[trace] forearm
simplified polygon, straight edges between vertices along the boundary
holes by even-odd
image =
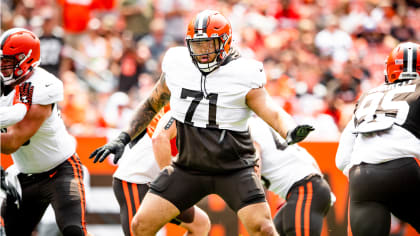
[[[129,135],[133,140],[138,135],[144,131],[157,113],[157,111],[152,107],[150,103],[149,98],[148,98],[140,104],[136,110],[134,115],[128,127],[125,131],[125,132],[129,134]]]
[[[11,133],[1,133],[1,139],[0,137],[1,143],[1,153],[6,154],[11,154],[17,151],[20,146],[17,141],[17,140],[13,138],[15,136]]]
[[[274,123],[273,124],[269,124],[284,138],[286,138],[288,130],[289,131],[290,131],[296,127],[297,125],[293,118],[285,111],[281,108],[280,107],[277,109],[276,119],[274,119]]]
[[[25,105],[21,103],[14,104],[16,105],[5,107],[0,107],[0,122],[1,128],[7,127],[15,124],[23,119],[26,114],[27,110],[26,106]]]
[[[152,141],[153,149],[156,161],[161,169],[171,164],[172,160],[172,151],[171,140],[176,137],[177,132],[175,123],[171,121],[171,113],[170,111],[163,115],[160,119],[153,134]]]
[[[172,159],[171,152],[171,146],[170,139],[165,137],[157,136],[159,137],[154,137],[152,140],[153,146],[153,150],[155,158],[158,164],[160,169],[162,169],[167,166],[171,164]]]
[[[295,122],[291,116],[286,112],[277,104],[273,101],[264,88],[259,88],[257,89],[253,89],[249,91],[246,98],[247,100],[247,105],[261,118],[280,134],[285,139],[287,135],[287,132],[293,129],[297,126]]]
[[[149,97],[140,104],[136,110],[134,115],[128,127],[125,131],[132,139],[136,137],[145,130],[148,125],[152,120],[157,113],[168,103],[170,98],[170,94],[169,90],[166,85],[165,78],[165,74],[163,73],[160,78]]]

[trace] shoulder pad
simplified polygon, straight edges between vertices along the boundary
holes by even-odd
[[[41,68],[38,68],[28,81],[31,81],[34,88],[33,96],[32,100],[32,104],[37,104],[46,105],[55,103],[63,100],[64,94],[63,83],[56,77],[50,73],[46,71]]]

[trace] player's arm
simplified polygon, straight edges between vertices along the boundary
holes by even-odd
[[[261,158],[261,148],[259,144],[257,143],[259,142],[254,141],[253,143],[256,150],[256,159],[257,157],[256,166],[255,164],[254,169],[259,178],[261,178],[261,163],[262,165]]]
[[[1,128],[9,127],[10,126],[15,124],[23,119],[27,112],[27,109],[25,105],[21,103],[19,103],[12,106],[2,107],[0,107],[0,124]]]
[[[147,126],[152,120],[157,113],[169,102],[170,96],[170,92],[166,84],[165,73],[162,74],[159,80],[152,91],[152,93],[137,107],[133,117],[128,127],[125,132],[129,135],[131,139],[135,138],[138,135],[145,130]]]
[[[32,104],[33,87],[30,82],[26,82],[21,85],[15,86],[15,104],[12,106],[0,107],[0,124],[1,128],[8,127],[17,123],[23,119]]]
[[[136,109],[133,116],[131,121],[128,127],[125,131],[121,132],[119,136],[115,139],[103,146],[98,148],[90,154],[89,158],[94,158],[94,163],[98,162],[103,162],[109,154],[114,153],[114,163],[116,164],[121,157],[124,151],[125,146],[133,139],[139,135],[143,132],[154,117],[169,101],[170,97],[170,91],[167,87],[165,77],[165,73],[162,73],[161,77],[153,89],[151,93]]]
[[[308,135],[310,131],[314,130],[312,126],[304,125],[298,126],[290,115],[274,102],[267,92],[265,87],[251,89],[246,96],[246,102],[249,107],[260,117],[274,129],[284,138],[286,139],[287,143],[292,144],[298,142],[302,140]]]
[[[171,164],[172,159],[171,150],[171,145],[170,140],[174,138],[177,134],[175,122],[169,122],[171,118],[171,113],[167,112],[159,121],[157,126],[153,134],[152,139],[152,143],[154,155],[160,169],[161,169]]]
[[[350,168],[351,155],[353,150],[353,146],[356,138],[356,134],[353,134],[354,126],[354,119],[351,119],[349,123],[347,124],[340,137],[339,144],[336,154],[336,156],[335,160],[337,168],[341,170],[347,176],[348,176],[349,166]]]
[[[52,111],[52,104],[45,105],[33,104],[31,108],[27,113],[23,120],[7,128],[7,133],[1,133],[1,153],[8,154],[14,153],[16,151],[36,133],[46,119],[51,115]]]

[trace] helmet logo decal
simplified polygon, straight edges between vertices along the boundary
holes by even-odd
[[[403,64],[403,60],[401,59],[396,59],[395,62],[396,65],[402,65]]]

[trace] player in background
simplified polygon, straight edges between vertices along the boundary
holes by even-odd
[[[262,120],[256,117],[252,117],[249,122],[250,130],[257,151],[257,155],[261,160],[260,174],[265,180],[268,189],[276,194],[280,197],[286,200],[286,202],[275,215],[274,222],[276,229],[280,235],[303,235],[320,236],[322,231],[323,218],[325,217],[331,205],[334,203],[335,199],[327,182],[324,178],[315,159],[303,148],[296,144],[288,146],[283,138]]]
[[[266,76],[261,62],[241,57],[231,50],[232,32],[230,22],[218,11],[206,10],[197,14],[189,24],[186,37],[187,47],[176,47],[169,49],[163,59],[162,68],[163,72],[152,93],[139,105],[129,126],[118,138],[95,150],[91,155],[94,161],[103,161],[111,152],[119,157],[123,153],[125,145],[144,131],[158,111],[170,101],[172,115],[176,121],[179,156],[173,164],[161,171],[159,176],[151,183],[151,187],[133,221],[133,230],[135,235],[154,235],[162,226],[209,194],[218,194],[238,216],[250,235],[277,235],[271,217],[269,207],[265,198],[264,191],[254,170],[256,163],[255,151],[248,130],[247,121],[253,111],[273,127],[291,144],[302,141],[314,128],[307,125],[297,125],[291,117],[280,107],[275,104],[264,88]]]
[[[18,177],[22,192],[22,200],[19,208],[14,204],[3,204],[1,212],[5,226],[6,235],[30,235],[38,223],[49,204],[53,206],[59,227],[63,235],[81,236],[86,235],[85,214],[85,199],[82,170],[80,160],[75,152],[76,146],[76,141],[67,131],[60,116],[57,103],[63,99],[63,84],[59,79],[38,66],[40,61],[40,45],[38,37],[30,31],[20,28],[14,28],[4,32],[0,38],[0,73],[5,85],[3,96],[0,97],[0,107],[11,106],[16,99],[14,91],[16,85],[20,85],[24,83],[33,86],[32,103],[31,107],[21,121],[7,128],[7,133],[1,133],[1,154],[11,154],[13,161],[19,172]]]
[[[391,52],[386,61],[385,83],[364,93],[360,98],[355,108],[353,117],[342,133],[336,156],[336,165],[349,178],[350,226],[353,235],[362,236],[384,236],[390,234],[391,213],[400,219],[410,224],[420,233],[420,161],[420,58],[420,45],[416,43],[406,42],[397,45]]]
[[[151,123],[146,130],[128,145],[126,147],[123,155],[118,163],[118,167],[113,176],[113,190],[120,206],[120,214],[124,235],[129,236],[133,235],[131,227],[132,220],[142,202],[145,195],[149,189],[149,185],[159,174],[160,170],[170,164],[172,156],[170,155],[158,162],[154,157],[151,138],[154,132],[159,120],[165,113],[169,113],[169,107],[168,105],[156,115]],[[206,213],[198,207],[194,206],[182,212],[170,222],[187,229],[187,235],[196,236],[202,235],[203,236],[208,235],[210,228],[210,221]],[[172,152],[175,156],[177,152],[176,146],[172,145]],[[114,163],[119,160],[114,159]]]
[[[283,138],[264,122],[260,118],[252,117],[249,123],[251,135],[256,146],[257,155],[261,160],[260,170],[262,175],[268,183],[267,188],[287,201],[273,219],[277,230],[280,235],[309,235],[317,236],[321,235],[323,219],[335,199],[331,199],[332,193],[328,184],[323,178],[318,166],[315,160],[307,151],[296,144],[288,146]],[[176,128],[167,113],[160,121],[152,139],[155,158],[160,159],[168,159],[170,156],[170,140],[176,136]]]

